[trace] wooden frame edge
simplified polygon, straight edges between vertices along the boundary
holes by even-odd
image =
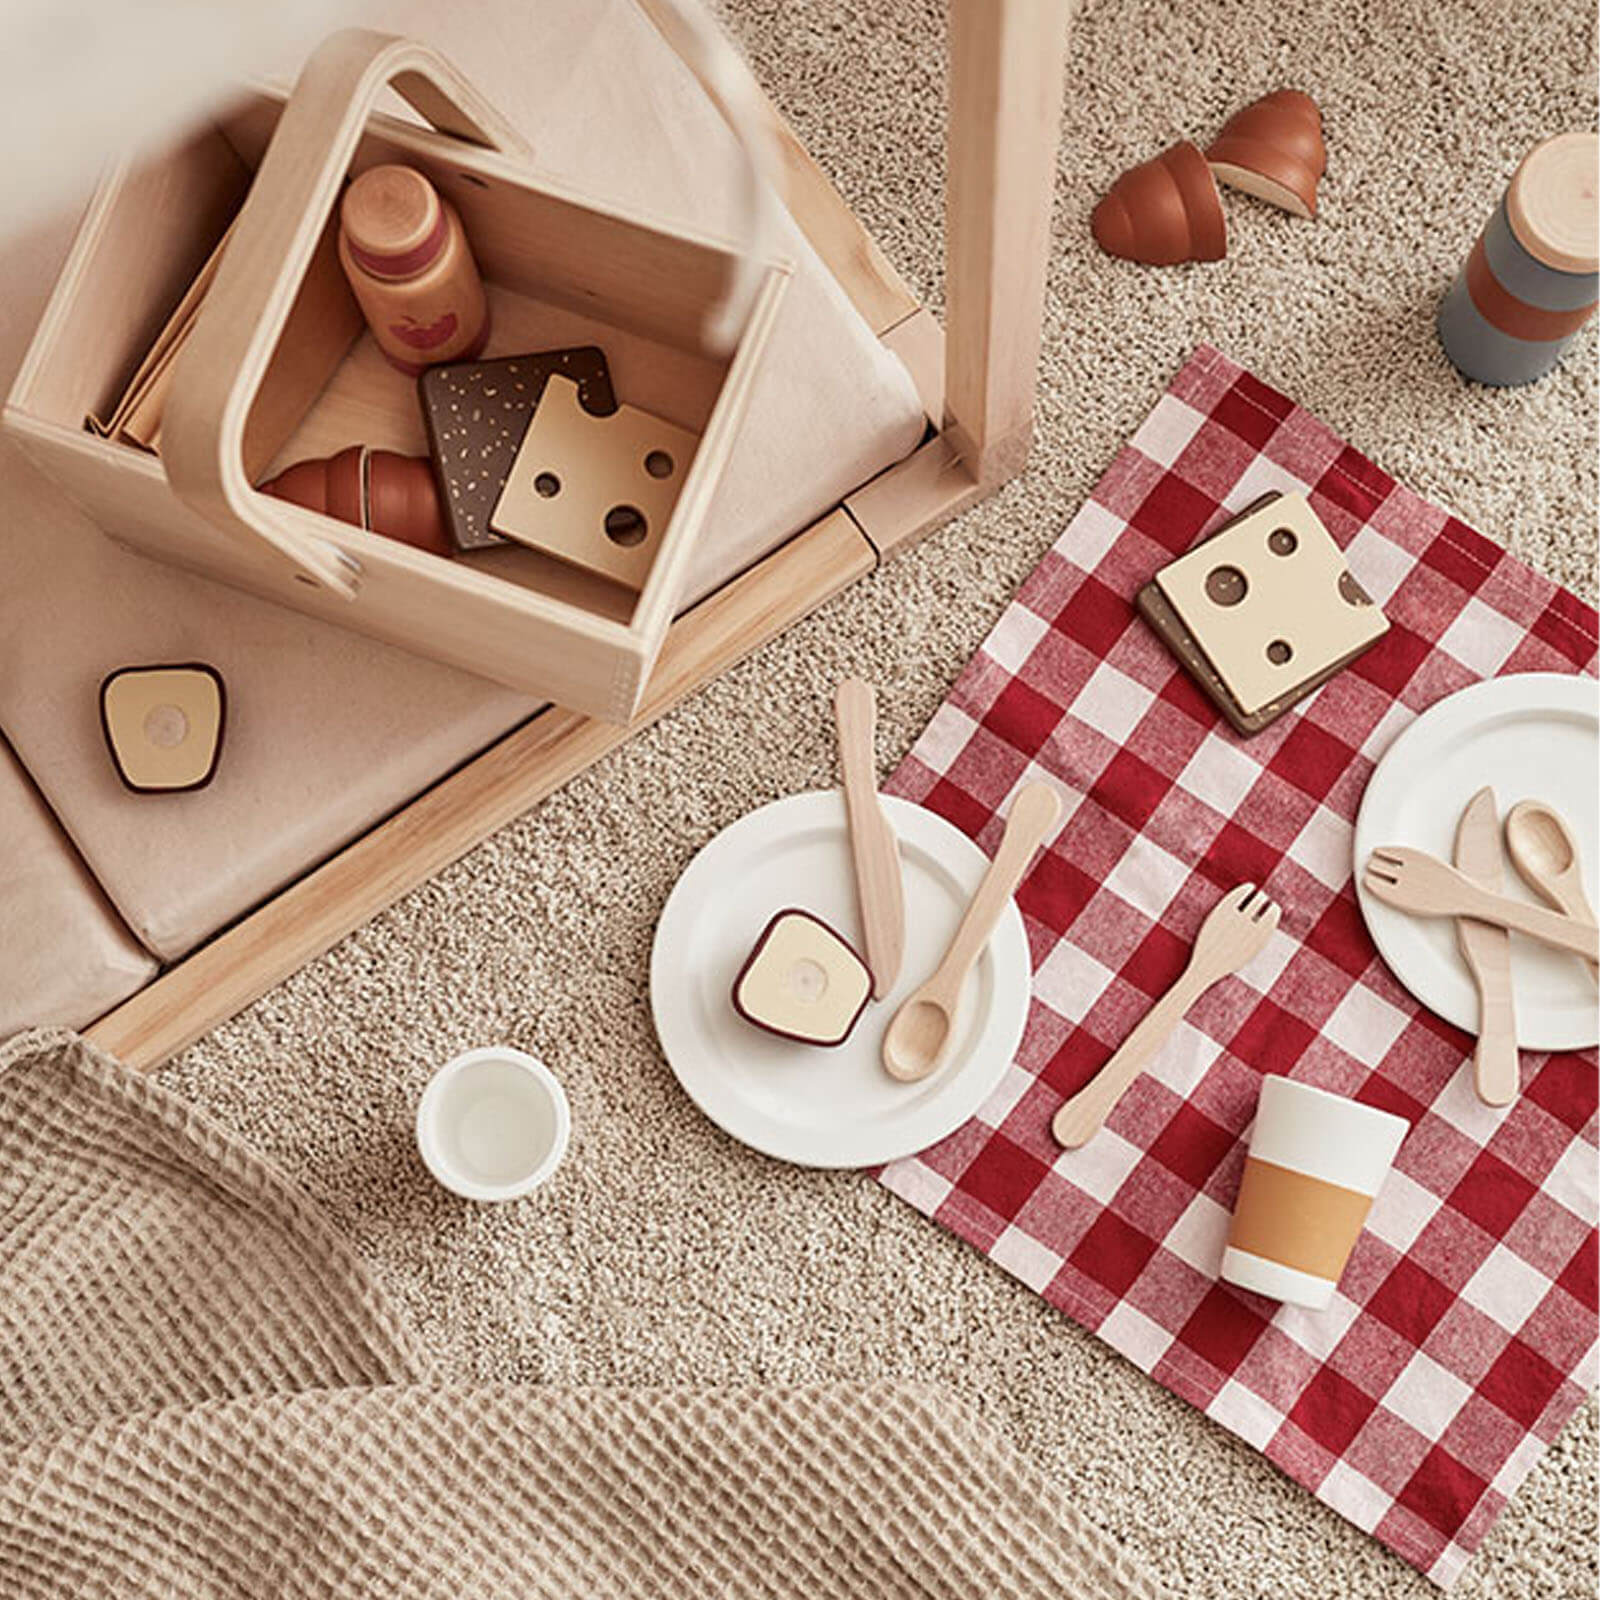
[[[1032,415],[1050,203],[1040,172],[1053,169],[1055,117],[1047,142],[1036,114],[1041,93],[1059,111],[1060,55],[1026,61],[1027,28],[1042,21],[1065,35],[1069,0],[994,0],[952,0],[951,192],[947,220],[952,278],[967,273],[953,313],[951,345],[770,102],[766,101],[785,166],[783,196],[816,251],[874,332],[906,363],[931,424],[925,444],[674,622],[636,716],[620,726],[554,707],[545,709],[166,971],[86,1029],[87,1038],[136,1069],[151,1071],[668,711],[723,670],[767,642],[868,571],[992,492],[1023,465],[1030,429],[1012,424]],[[977,134],[989,155],[1006,143],[1026,169],[1023,199],[984,201],[981,170],[961,154]],[[959,419],[946,409],[946,362],[963,393],[982,393],[982,409]],[[1012,107],[1001,92],[1022,60],[1033,103]],[[1008,270],[1002,258],[1020,232],[1028,259]],[[654,23],[652,0],[637,0]]]
[[[151,1070],[232,1015],[628,739],[735,662],[767,642],[876,565],[874,550],[845,512],[836,509],[682,616],[672,627],[640,712],[627,724],[610,723],[548,707],[148,984],[85,1030],[90,1040],[137,1070]]]

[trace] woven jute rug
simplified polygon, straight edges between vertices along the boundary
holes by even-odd
[[[1071,1596],[1075,1600],[1153,1600],[1162,1592],[971,1411],[930,1389],[886,1384],[800,1388],[607,1391],[441,1384],[356,1257],[321,1214],[268,1163],[164,1091],[68,1034],[26,1034],[0,1050],[0,1592],[7,1596],[359,1597],[632,1596],[846,1597]]]

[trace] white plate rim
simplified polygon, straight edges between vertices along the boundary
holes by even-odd
[[[1353,836],[1353,872],[1357,898],[1367,930],[1392,976],[1418,1001],[1452,1024],[1475,1036],[1478,1022],[1474,1011],[1462,1009],[1453,994],[1435,992],[1429,984],[1413,982],[1415,972],[1408,974],[1406,916],[1373,898],[1362,884],[1363,866],[1371,850],[1379,845],[1404,841],[1373,837],[1389,784],[1404,770],[1415,747],[1448,738],[1457,728],[1519,711],[1580,715],[1595,719],[1600,738],[1600,682],[1583,674],[1529,672],[1482,680],[1450,693],[1418,715],[1389,745],[1368,779],[1358,811]],[[1580,1050],[1594,1047],[1600,1040],[1600,1021],[1581,1035],[1542,1025],[1545,1013],[1518,1014],[1519,1048],[1538,1052]]]
[[[831,819],[843,807],[840,791],[809,791],[780,798],[743,815],[714,836],[694,855],[669,894],[656,925],[650,964],[650,1003],[658,1041],[675,1079],[699,1110],[728,1135],[764,1155],[796,1165],[828,1169],[860,1169],[894,1161],[930,1148],[968,1121],[988,1097],[1015,1058],[1027,1025],[1032,989],[1032,960],[1023,920],[1014,898],[1008,902],[982,960],[993,964],[995,1001],[971,1048],[975,1058],[952,1074],[947,1086],[892,1125],[899,1137],[874,1143],[849,1137],[853,1130],[799,1130],[791,1143],[770,1140],[738,1119],[738,1098],[716,1094],[717,1072],[695,1057],[689,1027],[660,997],[675,992],[664,968],[667,936],[693,892],[686,887],[699,872],[715,872],[718,860],[741,846],[748,835],[765,833],[777,822],[796,831]],[[900,797],[885,795],[881,799],[898,837],[943,858],[947,869],[968,877],[974,889],[990,860],[973,840],[938,814]]]

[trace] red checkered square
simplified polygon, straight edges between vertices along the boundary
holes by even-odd
[[[1491,1150],[1482,1150],[1449,1197],[1449,1203],[1461,1214],[1471,1218],[1490,1235],[1499,1238],[1508,1232],[1536,1192],[1534,1184]]]
[[[1450,1289],[1410,1259],[1402,1258],[1366,1303],[1367,1313],[1400,1335],[1414,1348],[1423,1348],[1430,1334],[1440,1323],[1455,1299]]]
[[[1349,858],[1354,817],[1374,763],[1418,712],[1485,673],[1596,670],[1596,613],[1394,480],[1292,402],[1210,349],[1200,349],[1025,585],[891,784],[994,848],[1000,811],[1024,771],[1047,771],[1079,802],[1019,893],[1035,962],[1035,1003],[1019,1058],[991,1107],[940,1146],[885,1169],[882,1179],[1444,1585],[1457,1576],[1515,1485],[1578,1402],[1595,1364],[1597,1071],[1594,1055],[1523,1056],[1523,1098],[1501,1118],[1464,1113],[1460,1087],[1471,1041],[1401,992],[1376,954],[1353,896]],[[1240,740],[1135,613],[1131,597],[1162,563],[1271,485],[1299,484],[1392,622],[1384,640],[1258,737]],[[1398,1113],[1414,1126],[1327,1311],[1306,1313],[1216,1282],[1261,1075],[1283,1073]],[[1247,878],[1266,885],[1285,905],[1279,931],[1255,964],[1209,993],[1087,1146],[1057,1152],[1046,1131],[1055,1107],[1096,1071],[1178,969],[1218,892]]]
[[[1463,1507],[1471,1507],[1489,1486],[1486,1480],[1471,1471],[1439,1444],[1429,1451],[1397,1497],[1397,1504],[1410,1511],[1448,1538],[1459,1532]]]
[[[1159,1247],[1155,1240],[1140,1232],[1113,1210],[1102,1212],[1073,1250],[1068,1263],[1085,1277],[1119,1298],[1123,1297]]]

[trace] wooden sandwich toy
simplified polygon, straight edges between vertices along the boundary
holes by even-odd
[[[1258,502],[1163,570],[1137,594],[1138,609],[1240,734],[1259,732],[1387,633],[1389,621],[1351,573],[1341,551],[1302,494],[1272,496]]]
[[[798,1042],[823,1046],[840,1045],[851,1033],[871,998],[872,976],[863,958],[831,927],[807,911],[792,908],[778,912],[767,925],[734,982],[732,999],[735,1010],[750,1023],[778,1036]]]
[[[203,788],[214,776],[220,755],[225,721],[225,691],[221,675],[204,663],[125,667],[110,674],[100,685],[100,708],[103,731],[118,776],[128,789],[141,794],[181,792]]]
[[[618,409],[605,356],[597,346],[581,346],[479,361],[450,363],[430,368],[419,380],[419,395],[448,530],[458,548],[466,552],[505,543],[491,528],[489,523],[528,427],[551,375],[560,374],[574,381],[580,406],[591,415],[606,416]]]
[[[492,530],[635,589],[642,588],[699,440],[695,433],[624,404],[609,415],[596,416],[582,406],[578,385],[562,374],[550,375],[489,522]]]

